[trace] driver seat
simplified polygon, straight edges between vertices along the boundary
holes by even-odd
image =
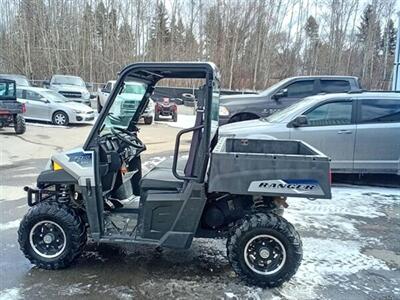
[[[141,179],[141,188],[144,190],[171,190],[178,191],[182,189],[184,184],[184,180],[178,179],[172,174],[172,159],[168,159],[154,168]],[[202,134],[201,129],[193,132],[188,158],[185,159],[179,158],[177,168],[178,173],[182,173],[189,177],[195,176],[198,170],[198,166],[199,146],[201,144]],[[204,98],[206,87],[205,85],[200,87],[198,93],[198,106],[202,108],[204,105]],[[196,118],[194,126],[195,127],[203,125],[203,109],[197,109]]]
[[[181,190],[185,181],[178,179],[173,175],[172,170],[172,159],[168,159],[163,162],[149,171],[141,180],[141,184],[140,185],[143,190],[157,189],[166,190],[176,191]],[[178,163],[178,171],[184,169]],[[183,160],[182,163],[186,164],[186,160]]]

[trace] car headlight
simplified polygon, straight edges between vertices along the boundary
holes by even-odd
[[[85,112],[84,111],[76,110],[74,109],[73,111],[78,114],[84,114]]]
[[[89,99],[90,97],[90,93],[88,92],[83,92],[82,94],[84,99]]]
[[[222,116],[229,116],[229,112],[227,108],[224,106],[220,106],[219,109],[219,115]]]

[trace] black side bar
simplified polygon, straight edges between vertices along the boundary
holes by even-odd
[[[187,176],[182,175],[178,174],[177,169],[177,164],[179,152],[180,143],[180,139],[182,135],[187,133],[192,132],[203,129],[205,125],[200,125],[198,126],[197,126],[181,130],[177,135],[176,137],[174,153],[173,159],[172,170],[173,175],[178,179],[183,180],[192,180],[197,179],[197,177]]]
[[[31,188],[27,186],[25,186],[23,190],[27,192],[27,201],[29,206],[31,207],[38,203],[39,201],[39,190]],[[34,194],[34,200],[33,198],[32,194],[33,196]]]

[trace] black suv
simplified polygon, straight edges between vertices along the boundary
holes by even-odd
[[[225,96],[221,97],[220,102],[219,120],[221,125],[241,121],[259,118],[267,116],[292,104],[308,96],[324,93],[334,93],[356,91],[361,89],[358,78],[351,76],[300,76],[285,79],[279,82],[258,94],[235,95]]]

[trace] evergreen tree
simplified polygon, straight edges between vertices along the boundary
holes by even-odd
[[[311,14],[307,20],[305,27],[306,36],[312,41],[314,41],[318,40],[319,36],[319,26],[314,17]]]

